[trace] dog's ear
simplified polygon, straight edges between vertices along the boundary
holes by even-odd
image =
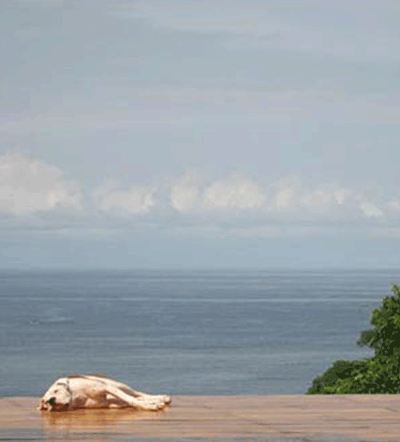
[[[102,373],[88,373],[84,375],[88,376],[92,376],[102,378],[107,378],[107,375]]]
[[[84,378],[84,376],[82,375],[77,374],[74,374],[67,376],[69,379],[76,378]]]

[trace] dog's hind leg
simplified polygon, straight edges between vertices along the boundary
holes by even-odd
[[[169,404],[166,400],[156,396],[153,397],[151,396],[145,399],[134,397],[131,395],[126,393],[120,389],[109,384],[105,387],[106,389],[106,393],[111,395],[118,399],[127,403],[131,407],[135,408],[139,410],[147,410],[156,411],[164,408]]]
[[[97,379],[100,377],[100,381],[108,385],[111,385],[121,390],[125,393],[134,397],[140,400],[150,401],[151,402],[156,400],[163,402],[167,404],[171,403],[171,398],[166,395],[154,395],[138,391],[135,390],[127,385],[112,379],[105,379],[100,376],[94,375],[87,375],[84,377]]]

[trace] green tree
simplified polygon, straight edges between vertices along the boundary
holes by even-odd
[[[320,376],[314,379],[311,387],[307,390],[307,394],[367,394],[388,393],[395,394],[400,392],[400,289],[397,285],[393,285],[392,290],[393,295],[384,297],[381,307],[373,310],[371,320],[372,328],[361,332],[361,336],[357,344],[361,346],[368,346],[374,350],[374,357],[351,361],[340,360],[335,362],[332,367],[327,370]]]
[[[389,357],[400,354],[400,289],[397,285],[392,285],[392,296],[386,296],[383,300],[382,307],[373,310],[371,321],[372,328],[368,330],[363,331],[357,344],[360,346],[367,346],[371,348],[375,351],[375,356],[384,356]]]
[[[363,372],[367,370],[367,361],[365,360],[358,361],[358,360],[351,361],[343,360],[339,360],[334,362],[333,366],[327,370],[320,376],[316,377],[313,381],[312,386],[308,389],[307,394],[335,394],[339,381],[350,379],[360,372]]]
[[[397,358],[386,358],[378,356],[367,360],[366,369],[354,371],[351,377],[339,380],[334,386],[329,389],[330,394],[396,394],[400,392],[400,385],[399,364]]]

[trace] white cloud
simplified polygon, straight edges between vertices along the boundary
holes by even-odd
[[[391,209],[395,211],[400,211],[400,201],[398,200],[391,200],[390,202],[389,200],[388,207]]]
[[[352,196],[352,191],[347,188],[341,187],[336,184],[327,183],[319,185],[314,188],[304,188],[300,178],[296,176],[289,176],[278,181],[270,186],[271,192],[271,201],[268,207],[269,211],[274,212],[284,212],[289,213],[300,218],[306,213],[317,215],[327,214],[342,208],[347,204]]]
[[[248,209],[260,209],[265,203],[265,196],[259,186],[251,180],[235,176],[230,179],[216,181],[207,188],[203,195],[203,202],[205,207],[211,209],[239,209],[243,210]]]
[[[29,158],[17,153],[15,154],[8,154],[0,157],[0,210],[15,214],[44,211],[66,208],[81,208],[82,196],[79,186],[75,181],[64,180],[62,171],[56,166],[46,164],[39,160]]]
[[[360,204],[360,208],[363,214],[368,218],[380,218],[384,217],[384,212],[379,208],[375,205],[369,202],[364,202]]]
[[[309,193],[305,195],[301,198],[301,201],[305,206],[314,207],[320,208],[325,207],[332,202],[333,196],[331,193],[318,189],[313,192]]]
[[[300,201],[300,194],[302,186],[301,181],[297,176],[290,176],[281,179],[278,181],[270,185],[270,192],[269,192],[271,196],[270,201],[268,208],[269,211],[277,212],[282,211],[289,211],[295,209],[298,205]]]
[[[337,204],[339,205],[343,205],[345,201],[345,200],[351,193],[348,189],[340,188],[342,189],[335,190],[333,193],[333,197]]]
[[[156,202],[155,197],[156,191],[156,187],[148,186],[131,186],[126,189],[118,189],[118,184],[116,181],[108,180],[106,184],[95,189],[93,196],[97,204],[98,208],[104,211],[116,211],[125,212],[133,214],[145,214],[149,212],[151,208],[155,206]]]
[[[199,200],[199,190],[198,183],[200,179],[199,175],[192,173],[188,173],[178,182],[171,187],[171,191],[170,200],[171,207],[179,212],[186,212],[190,211],[195,208],[196,202],[198,206]]]
[[[286,185],[282,184],[273,198],[273,202],[269,209],[275,210],[288,209],[292,208],[295,204],[295,191],[294,187],[290,185]]]
[[[327,212],[331,210],[335,206],[343,206],[346,201],[351,193],[349,189],[341,188],[336,188],[336,186],[331,186],[327,185],[325,186],[317,187],[315,190],[306,192],[301,198],[301,202],[308,210],[312,211]]]

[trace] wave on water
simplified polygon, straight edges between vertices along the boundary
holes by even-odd
[[[54,324],[65,323],[70,323],[74,322],[73,318],[63,317],[59,317],[61,318],[46,318],[48,319],[37,318],[30,320],[29,324],[32,325]]]
[[[34,318],[30,320],[30,325],[56,324],[65,323],[70,323],[74,322],[74,318],[62,315],[62,309],[51,309],[45,312],[44,312],[38,317]]]

